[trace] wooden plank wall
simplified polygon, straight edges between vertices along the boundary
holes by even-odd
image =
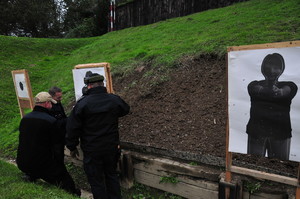
[[[127,150],[122,150],[122,155],[119,163],[119,167],[121,174],[121,183],[122,187],[127,189],[130,188],[137,182],[145,185],[151,187],[190,199],[219,199],[219,180],[224,181],[225,173],[218,168],[207,166],[209,165],[193,165],[186,163],[180,162],[160,156],[145,154]],[[242,191],[243,198],[260,199],[270,198],[275,199],[286,199],[286,193],[275,193],[277,194],[258,192],[250,195],[246,190]],[[65,161],[72,162],[78,166],[82,166],[82,159],[83,155],[80,150],[80,159],[74,159],[70,158],[68,149],[66,151]],[[169,177],[177,179],[178,183],[164,182],[161,179],[165,177]]]
[[[133,27],[141,25],[145,25],[153,23],[171,18],[185,16],[194,13],[216,8],[224,7],[233,4],[233,3],[246,1],[248,0],[134,0],[127,3],[119,3],[120,6],[117,5],[116,10],[116,29],[118,30],[130,27]]]
[[[217,170],[212,170],[204,168],[200,166],[194,166],[184,163],[180,163],[172,160],[128,151],[124,151],[123,155],[130,156],[134,159],[139,161],[133,163],[131,168],[126,169],[133,171],[132,179],[139,183],[158,189],[181,196],[187,198],[208,199],[206,198],[214,199],[218,199],[218,178],[221,172]],[[175,183],[167,182],[163,182],[161,178],[168,177],[176,179],[178,181]],[[209,178],[214,179],[210,181],[205,178]]]

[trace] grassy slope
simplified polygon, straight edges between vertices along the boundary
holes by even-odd
[[[178,58],[188,55],[213,54],[220,56],[225,56],[227,46],[231,46],[274,42],[300,40],[300,15],[299,11],[300,5],[299,0],[282,1],[278,0],[253,0],[248,2],[240,3],[229,7],[202,12],[184,17],[171,19],[150,25],[131,28],[109,33],[100,37],[84,39],[45,39],[17,38],[0,36],[0,77],[1,81],[0,86],[1,91],[0,100],[0,153],[15,157],[15,149],[17,145],[17,130],[20,118],[13,84],[10,71],[23,68],[28,70],[33,91],[33,95],[42,90],[46,91],[51,85],[57,85],[63,88],[65,98],[63,102],[66,106],[73,98],[73,86],[71,69],[74,65],[84,63],[111,62],[113,74],[125,74],[142,62],[152,61],[153,67],[167,68],[172,67]]]
[[[24,182],[21,178],[21,172],[15,166],[0,160],[0,177],[1,175],[0,182],[0,198],[5,199],[14,199],[18,198],[27,199],[38,198],[40,199],[59,198],[69,199],[78,198],[66,193],[66,192],[59,189],[54,186],[48,184],[41,181],[34,183],[30,183]]]
[[[11,70],[28,69],[34,95],[35,94],[40,91],[48,89],[49,85],[53,85],[55,81],[59,83],[64,79],[56,79],[56,74],[53,70],[58,70],[59,74],[61,69],[68,66],[64,61],[65,60],[72,56],[72,52],[77,49],[90,43],[94,42],[94,38],[77,40],[41,39],[20,38],[0,36],[0,47],[1,51],[0,56],[0,88],[1,92],[0,101],[0,152],[3,150],[10,154],[15,154],[15,147],[17,143],[18,125],[20,118],[18,106],[11,74]]]

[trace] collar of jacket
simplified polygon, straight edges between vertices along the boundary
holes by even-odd
[[[88,90],[88,95],[93,94],[103,93],[107,93],[107,92],[106,88],[102,86],[97,86],[99,87],[92,88]]]
[[[44,112],[45,112],[49,114],[50,113],[48,109],[44,107],[40,106],[35,106],[33,110],[33,111]]]

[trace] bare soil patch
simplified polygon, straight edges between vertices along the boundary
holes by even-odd
[[[227,112],[226,108],[227,104],[226,59],[219,59],[213,57],[187,57],[181,60],[177,66],[168,71],[152,67],[150,63],[146,63],[137,67],[135,71],[128,75],[121,77],[114,77],[114,88],[117,94],[123,97],[131,105],[131,113],[120,120],[120,139],[125,142],[136,143],[147,146],[170,150],[174,150],[202,154],[206,154],[218,157],[225,158],[226,128]],[[253,164],[265,168],[278,171],[289,176],[297,176],[298,163],[258,157],[248,155],[234,154],[234,160],[240,161],[246,164]]]

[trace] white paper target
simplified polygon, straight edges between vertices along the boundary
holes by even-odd
[[[76,101],[82,96],[82,89],[85,85],[84,82],[84,78],[87,72],[90,71],[93,73],[97,73],[103,76],[104,76],[104,86],[106,86],[106,81],[105,68],[103,67],[98,67],[96,68],[91,68],[73,69],[72,71],[73,75],[74,87],[75,91],[75,95]]]
[[[229,121],[229,152],[247,153],[247,145],[248,135],[246,132],[246,126],[248,122],[250,114],[250,97],[247,88],[248,84],[254,80],[263,80],[264,78],[261,71],[261,64],[266,55],[276,53],[278,53],[283,56],[285,63],[285,69],[283,73],[279,78],[279,81],[292,81],[297,85],[298,91],[291,104],[290,114],[292,129],[292,133],[290,153],[289,159],[291,160],[300,162],[300,90],[300,66],[299,62],[300,52],[300,47],[292,47],[288,48],[281,48],[261,49],[234,51],[228,52],[228,99]]]
[[[27,85],[25,77],[25,74],[14,74],[15,81],[15,85],[17,92],[18,97],[21,98],[29,98],[28,88]]]

